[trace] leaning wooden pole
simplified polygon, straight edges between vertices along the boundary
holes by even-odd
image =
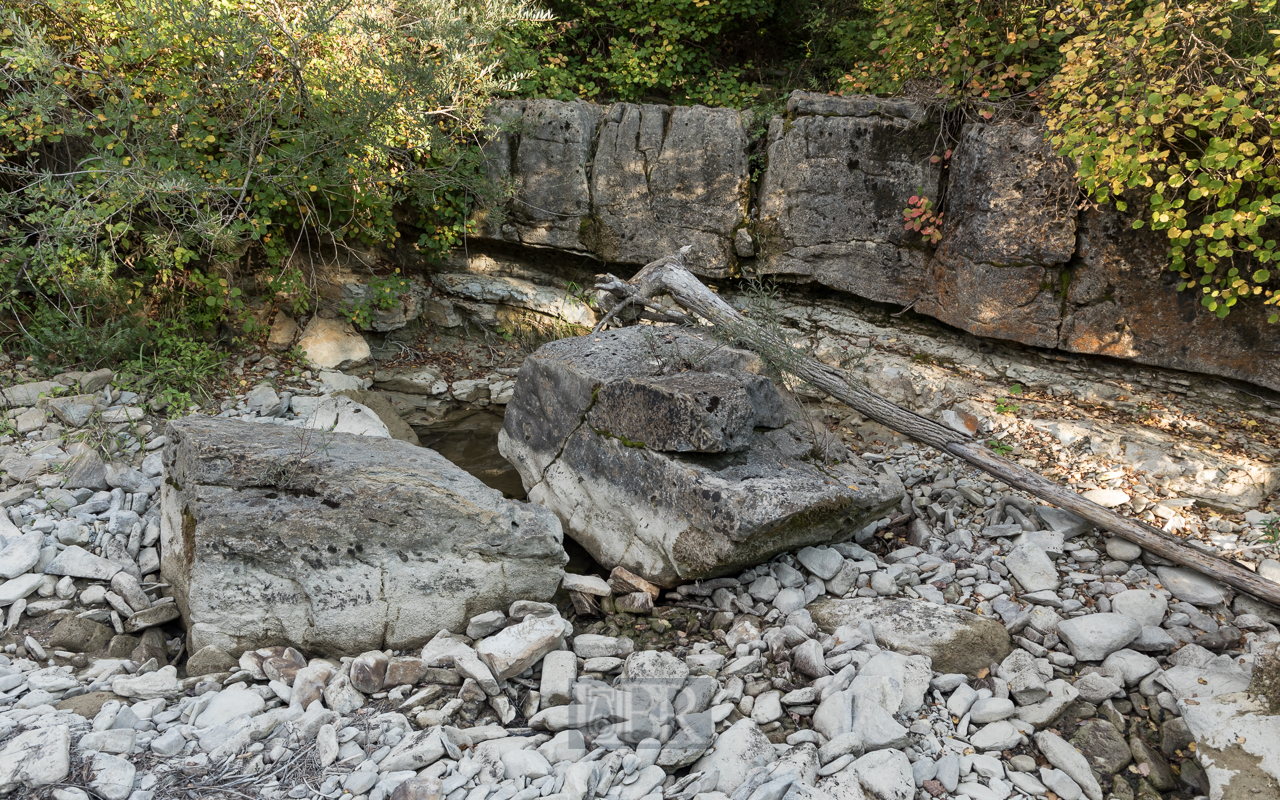
[[[790,342],[745,318],[705,286],[685,266],[684,257],[690,248],[683,248],[679,254],[649,263],[628,282],[609,275],[599,276],[597,286],[630,306],[643,307],[659,296],[668,295],[682,308],[741,342],[754,342],[762,349],[787,354],[778,366],[838,399],[868,417],[925,444],[955,456],[1009,484],[1068,511],[1167,560],[1191,567],[1225,584],[1280,606],[1280,584],[1265,580],[1241,566],[1204,551],[1143,522],[1126,517],[1093,502],[1027,468],[1003,458],[970,437],[891,402],[861,385],[848,372],[797,353]]]

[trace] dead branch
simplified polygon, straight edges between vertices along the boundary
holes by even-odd
[[[599,276],[597,287],[614,295],[620,303],[649,306],[654,298],[665,294],[696,317],[719,329],[723,337],[745,343],[767,359],[772,352],[777,366],[816,387],[868,417],[929,446],[959,458],[1009,484],[1076,515],[1167,560],[1190,567],[1210,577],[1273,604],[1280,605],[1280,585],[1264,580],[1245,568],[1144,523],[1102,507],[1030,469],[999,456],[970,437],[891,402],[859,384],[850,373],[800,354],[785,338],[749,321],[706,287],[686,268],[684,258],[691,248],[685,247],[678,254],[649,263],[628,282],[611,275]]]

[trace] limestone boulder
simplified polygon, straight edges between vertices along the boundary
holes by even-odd
[[[486,171],[491,179],[512,185],[515,191],[501,209],[487,209],[478,216],[477,234],[480,238],[580,252],[589,250],[581,235],[591,207],[587,173],[594,149],[594,140],[602,109],[589,103],[546,100],[516,100],[496,103],[490,117],[499,130],[486,145]]]
[[[347,395],[324,395],[320,396],[298,396],[291,401],[292,410],[304,419],[304,428],[325,433],[312,435],[318,437],[332,433],[384,438],[391,437],[391,433],[379,414],[373,409]]]
[[[8,794],[19,788],[37,789],[61,782],[66,779],[70,771],[70,751],[71,735],[70,728],[65,724],[27,730],[7,739],[0,751],[0,793]]]
[[[621,566],[660,586],[736,572],[782,551],[844,539],[900,500],[903,490],[897,478],[873,470],[837,442],[814,442],[807,428],[797,423],[790,407],[762,377],[757,356],[684,332],[635,327],[544,344],[521,368],[499,437],[499,450],[517,468],[531,500],[552,509],[564,521],[566,531],[607,568]]]
[[[1280,717],[1269,713],[1265,697],[1251,696],[1245,692],[1229,692],[1210,697],[1201,697],[1194,701],[1180,700],[1179,709],[1196,744],[1196,755],[1209,778],[1211,797],[1236,798],[1280,796],[1280,741],[1275,734],[1280,728]]]
[[[1067,351],[1112,356],[1165,367],[1213,374],[1255,382],[1274,389],[1280,388],[1280,338],[1266,321],[1270,308],[1257,303],[1239,303],[1224,320],[1201,306],[1199,294],[1194,291],[1177,292],[1178,275],[1169,270],[1165,255],[1168,241],[1164,231],[1133,230],[1134,214],[1107,208],[1081,212],[1079,219],[1079,247],[1077,264],[1066,287],[1066,304],[1057,346]]]
[[[966,125],[952,157],[949,196],[942,239],[931,268],[929,289],[916,309],[972,333],[1047,347],[1056,346],[1062,298],[1051,289],[1059,284],[1060,267],[1070,261],[1075,249],[1075,190],[1070,167],[1054,154],[1039,128],[1017,125]]]
[[[374,386],[381,391],[409,394],[438,396],[448,394],[448,384],[437,369],[427,366],[397,369],[378,369],[373,376]]]
[[[478,217],[479,238],[591,254],[611,262],[646,263],[687,245],[692,246],[691,268],[705,276],[724,277],[732,273],[737,260],[732,237],[745,221],[749,196],[748,138],[740,114],[730,109],[696,106],[672,107],[621,103],[606,107],[579,102],[524,100],[498,102],[490,114],[500,130],[486,146],[489,176],[515,186],[515,194],[498,208],[483,210]]]
[[[0,407],[14,408],[36,406],[38,402],[44,398],[49,398],[66,393],[67,387],[55,381],[37,381],[5,387],[0,387]]]
[[[639,105],[620,103],[606,109],[598,136],[591,176],[592,213],[586,229],[586,240],[594,253],[609,262],[646,263],[690,245],[689,265],[698,274],[710,277],[730,276],[737,257],[732,242],[736,227],[746,220],[749,187],[748,140],[739,114],[732,109],[684,106]]]
[[[363,336],[353,328],[348,321],[339,319],[326,319],[316,315],[307,325],[297,344],[298,348],[306,353],[307,361],[317,368],[342,370],[362,366],[370,360],[371,350]]]
[[[544,508],[507,500],[433,451],[393,439],[330,434],[308,446],[297,429],[196,417],[169,423],[164,457],[167,479],[162,491],[162,575],[171,583],[195,652],[212,643],[231,653],[272,645],[289,645],[324,656],[420,646],[443,629],[462,630],[471,616],[505,608],[518,599],[547,600],[556,592],[566,560],[558,520]]]
[[[808,606],[811,617],[821,630],[831,633],[843,625],[857,626],[863,621],[869,622],[879,646],[904,654],[930,656],[933,670],[945,673],[963,673],[972,675],[1009,655],[1013,646],[1007,630],[997,621],[922,600],[882,598],[822,599]]]
[[[420,444],[418,437],[412,428],[401,416],[384,393],[376,391],[347,389],[336,394],[347,398],[374,413],[386,429],[390,437],[416,445]]]
[[[432,276],[433,284],[451,295],[479,302],[512,306],[563,320],[573,325],[593,327],[596,321],[596,314],[587,304],[560,288],[540,285],[530,280],[508,276],[458,273],[441,273]]]
[[[739,452],[751,446],[755,428],[780,428],[786,426],[791,410],[769,378],[759,375],[682,372],[673,375],[618,379],[602,386],[588,414],[588,422],[594,428],[607,431],[628,441],[642,442],[645,447],[664,452]]]
[[[289,349],[298,335],[299,329],[294,319],[283,311],[278,311],[274,316],[268,337],[267,345],[272,351],[281,352]]]

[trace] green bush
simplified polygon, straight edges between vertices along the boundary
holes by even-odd
[[[746,107],[785,96],[792,88],[828,89],[848,60],[865,58],[876,15],[877,0],[802,0],[786,3],[775,0],[656,0],[588,2],[584,0],[551,0],[549,7],[558,15],[555,25],[528,27],[506,40],[508,63],[530,76],[519,85],[519,95],[596,101],[661,102]]]
[[[521,47],[512,46],[516,67],[532,70],[535,74],[521,86],[522,92],[564,99],[579,97],[587,100],[640,102],[657,97],[679,103],[734,105],[752,100],[760,91],[748,74],[753,69],[752,59],[727,56],[737,42],[745,50],[761,39],[763,21],[773,10],[774,0],[553,0],[549,5],[561,22],[554,30],[527,32]]]
[[[1035,0],[980,0],[976,2],[935,2],[931,0],[883,0],[879,9],[879,18],[869,43],[870,53],[852,65],[839,82],[844,91],[888,95],[908,95],[923,102],[988,118],[1000,107],[1027,107],[1043,98],[1043,86],[1062,60],[1057,48],[1067,33],[1050,21],[1056,4]]]
[[[1170,267],[1181,276],[1180,289],[1200,292],[1204,306],[1223,318],[1243,299],[1280,307],[1280,272],[1272,267],[1280,255],[1280,165],[1273,139],[1280,134],[1280,21],[1276,0],[1203,0],[1046,3],[1039,0],[981,0],[977,3],[883,0],[869,58],[857,62],[839,81],[844,91],[907,96],[946,110],[953,132],[959,120],[1043,114],[1054,147],[1074,160],[1081,187],[1092,202],[1142,210],[1135,224],[1168,232]],[[903,210],[909,228],[919,208]]]
[[[490,95],[516,85],[501,70],[493,40],[512,25],[547,18],[522,0],[474,3],[451,0],[106,0],[5,1],[0,17],[0,267],[0,299],[20,320],[42,304],[55,306],[73,328],[119,314],[183,319],[203,327],[243,318],[239,267],[247,265],[269,293],[283,292],[306,309],[295,254],[299,249],[357,244],[414,248],[436,259],[463,236],[468,200],[487,190],[480,176],[476,142]],[[48,349],[20,332],[18,346]]]
[[[1224,318],[1238,302],[1250,297],[1280,307],[1280,271],[1272,268],[1280,257],[1280,162],[1273,139],[1280,135],[1280,37],[1280,18],[1275,0],[1196,0],[1180,3],[1119,2],[1097,5],[1076,0],[1065,6],[1060,23],[1077,33],[1061,48],[1066,59],[1053,79],[1047,121],[1058,151],[1075,159],[1081,184],[1094,200],[1124,209],[1132,202],[1141,211],[1134,225],[1168,232],[1172,269],[1181,275],[1180,289],[1201,292],[1203,306]]]

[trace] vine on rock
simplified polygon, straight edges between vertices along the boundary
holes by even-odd
[[[931,244],[937,244],[942,236],[942,224],[943,212],[934,211],[930,198],[914,195],[908,199],[908,208],[902,213],[905,221],[904,229],[921,233],[922,238]]]
[[[1198,291],[1203,305],[1221,319],[1246,298],[1274,307],[1268,321],[1280,322],[1280,273],[1273,266],[1280,257],[1280,164],[1274,140],[1280,133],[1280,0],[1143,0],[1043,2],[1036,0],[986,0],[968,4],[914,0],[885,0],[872,42],[874,56],[856,65],[840,82],[845,91],[907,96],[958,121],[986,121],[997,117],[1043,118],[1056,152],[1074,160],[1079,185],[1092,202],[1141,211],[1133,225],[1168,232],[1170,268],[1180,275],[1179,290]],[[928,224],[917,198],[903,213],[908,226]]]

